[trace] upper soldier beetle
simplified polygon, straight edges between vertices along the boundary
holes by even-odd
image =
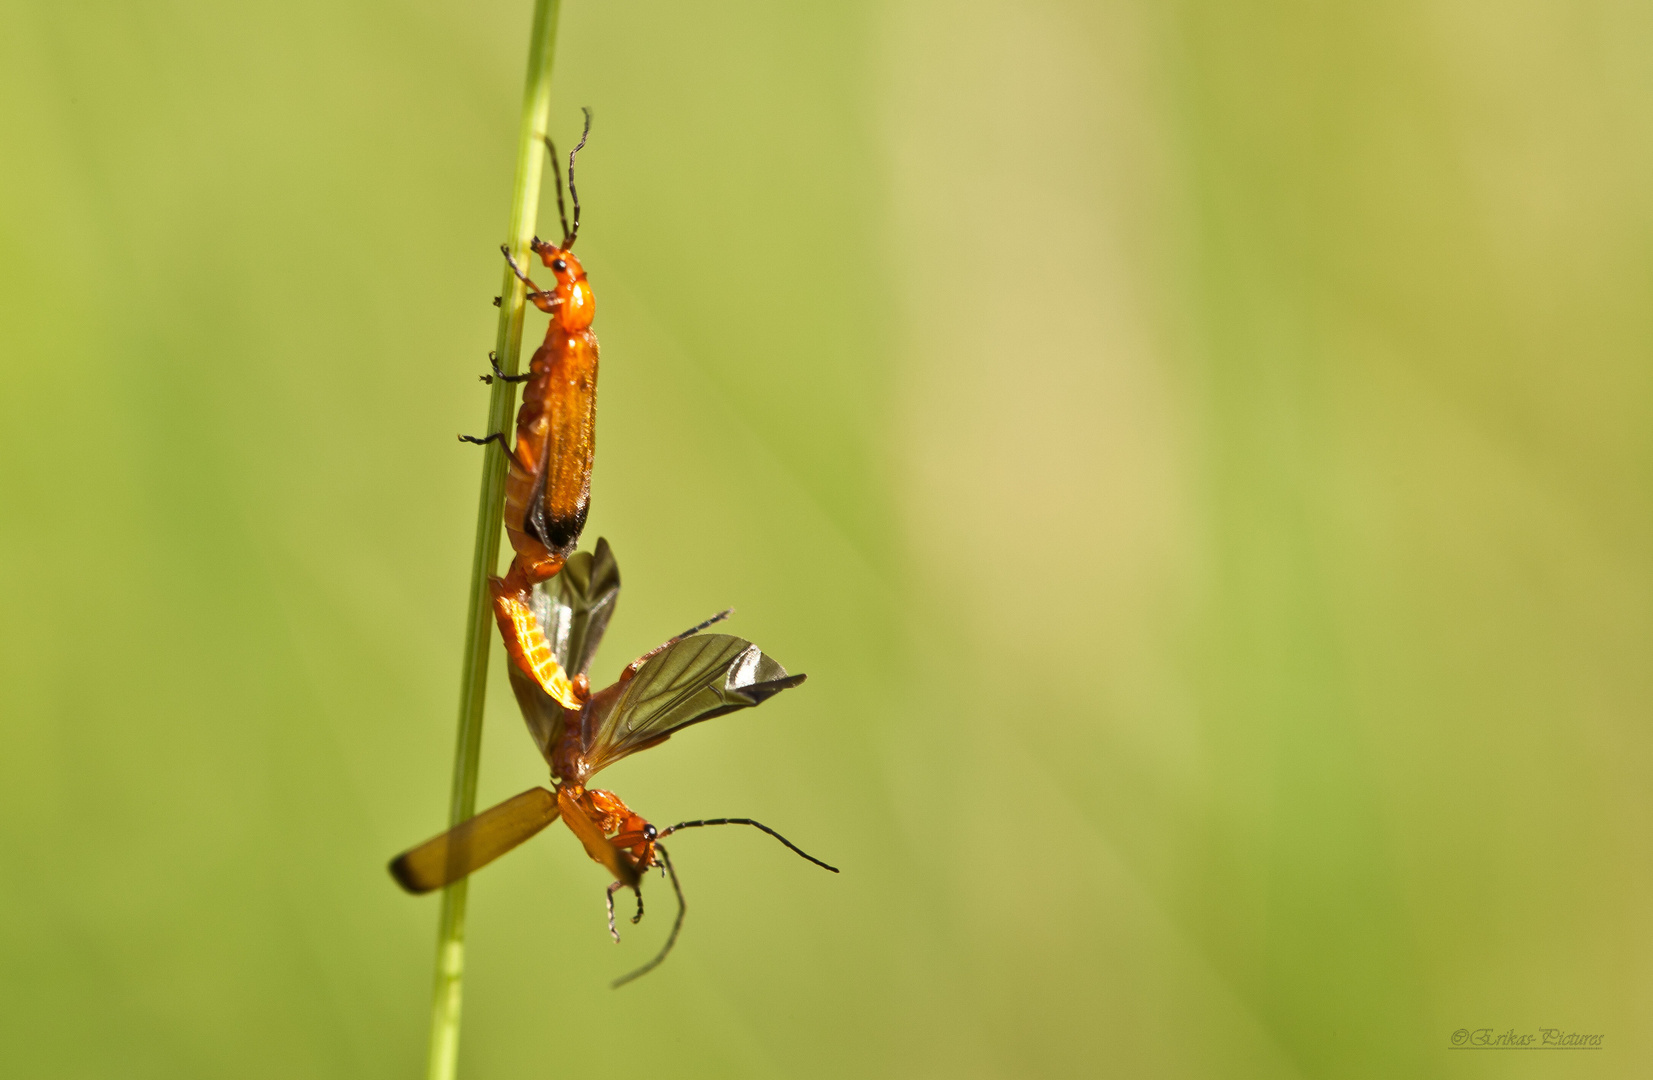
[[[662,840],[683,829],[730,824],[748,825],[765,832],[802,857],[837,874],[837,869],[805,852],[770,827],[748,818],[702,819],[657,829],[612,792],[585,786],[597,772],[635,752],[658,745],[683,727],[758,704],[803,682],[752,643],[730,635],[699,633],[730,615],[727,610],[673,638],[628,664],[613,685],[585,696],[577,709],[565,709],[530,677],[512,668],[511,683],[532,738],[550,768],[555,790],[537,786],[495,806],[395,858],[389,866],[394,879],[408,892],[426,893],[469,875],[562,817],[592,859],[604,866],[615,880],[607,888],[608,929],[615,940],[614,893],[630,887],[638,898],[634,924],[642,917],[641,879],[646,870],[658,866],[668,875],[680,908],[665,944],[650,962],[613,983],[617,987],[658,966],[676,942],[686,911],[681,886]],[[558,577],[531,590],[529,616],[551,647],[551,659],[582,684],[618,599],[619,572],[607,542],[600,540],[595,551],[573,554]]]
[[[555,275],[555,288],[542,291],[515,262],[507,246],[501,249],[514,274],[528,287],[527,300],[552,317],[544,342],[533,355],[526,373],[510,377],[500,370],[491,353],[495,376],[506,381],[526,383],[516,422],[516,448],[508,450],[504,433],[459,438],[474,444],[498,443],[508,458],[504,524],[515,554],[507,575],[488,579],[495,613],[510,659],[563,706],[577,709],[587,688],[576,684],[556,662],[528,607],[531,587],[556,575],[575,548],[587,517],[595,438],[598,342],[590,328],[594,315],[594,297],[584,269],[571,252],[580,227],[580,208],[573,165],[589,134],[592,112],[586,108],[584,132],[568,159],[568,186],[574,209],[571,227],[564,205],[560,172],[554,170],[564,240],[557,246],[535,237],[530,248]],[[549,137],[544,140],[554,163],[558,157]]]

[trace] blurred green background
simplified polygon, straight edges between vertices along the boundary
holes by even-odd
[[[1653,861],[1649,857],[1653,580],[1653,7],[1619,2],[761,4],[570,0],[562,17],[554,116],[564,139],[593,105],[580,250],[599,297],[603,402],[589,541],[612,540],[627,583],[599,673],[721,607],[809,686],[627,761],[603,779],[652,820],[749,813],[845,869],[837,879],[735,829],[684,836],[674,848],[693,910],[671,962],[620,993],[606,983],[653,953],[670,923],[667,890],[617,949],[602,924],[603,873],[560,826],[478,876],[472,888],[462,1076],[1057,1077],[1646,1076],[1653,1067]],[[0,854],[0,1038],[7,1074],[36,1077],[403,1077],[422,1075],[437,902],[400,895],[383,863],[444,823],[479,455],[453,438],[482,424],[530,3],[249,3],[0,6]],[[506,690],[496,648],[480,795],[485,805],[545,779]],[[1525,1057],[1449,1050],[1456,1028],[1604,1034],[1603,1050]]]

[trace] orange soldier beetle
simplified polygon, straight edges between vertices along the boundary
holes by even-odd
[[[517,417],[515,450],[508,449],[504,432],[480,437],[460,435],[459,440],[476,444],[498,443],[508,458],[504,523],[515,554],[506,575],[488,579],[496,618],[511,662],[566,708],[579,709],[581,691],[554,658],[529,609],[532,587],[555,576],[576,546],[587,518],[595,436],[599,344],[591,328],[595,299],[582,265],[571,253],[581,224],[573,165],[589,134],[592,112],[586,108],[584,132],[568,158],[568,185],[574,208],[571,228],[563,202],[560,172],[553,169],[564,236],[559,246],[534,238],[531,247],[555,276],[555,288],[543,291],[517,265],[507,246],[500,248],[515,275],[528,287],[527,300],[552,317],[543,344],[535,351],[526,374],[507,376],[490,353],[495,375],[481,378],[526,383]],[[558,159],[553,143],[544,140],[554,163]]]
[[[617,565],[605,539],[593,551],[572,555],[555,579],[532,588],[529,612],[557,664],[574,674],[571,681],[581,689],[579,706],[569,710],[522,670],[509,669],[512,687],[531,735],[550,768],[555,790],[537,786],[489,809],[395,858],[388,867],[395,880],[410,893],[426,893],[467,876],[562,818],[590,856],[612,874],[606,900],[609,930],[615,941],[614,893],[631,887],[638,901],[634,924],[643,916],[640,882],[646,870],[658,866],[669,877],[679,910],[666,943],[649,963],[612,983],[617,987],[657,967],[675,945],[687,910],[681,885],[662,839],[684,829],[729,824],[749,825],[763,831],[803,858],[837,874],[837,869],[803,851],[773,829],[749,818],[702,819],[658,829],[609,791],[585,786],[598,771],[631,754],[660,744],[683,727],[758,704],[804,682],[748,641],[728,635],[699,633],[731,615],[726,610],[632,661],[609,688],[590,692],[587,672],[616,605],[620,583]]]

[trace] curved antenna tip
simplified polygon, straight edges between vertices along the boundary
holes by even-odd
[[[653,970],[661,964],[672,950],[680,934],[686,913],[686,904],[678,878],[669,856],[663,846],[657,844],[656,849],[661,857],[661,863],[670,880],[678,905],[678,911],[671,931],[663,947],[651,961],[639,968],[611,982],[611,989],[617,989]],[[641,900],[639,892],[639,904]]]
[[[571,250],[579,232],[581,213],[581,206],[575,185],[574,170],[575,159],[579,151],[585,146],[591,127],[593,114],[590,106],[581,106],[584,117],[584,126],[581,138],[568,157],[568,188],[573,207],[572,228],[565,231],[564,250]]]
[[[683,829],[727,825],[744,825],[753,827],[770,836],[804,859],[833,873],[840,873],[839,869],[807,853],[775,830],[750,818],[724,818],[681,822],[658,832],[657,836],[662,839]]]

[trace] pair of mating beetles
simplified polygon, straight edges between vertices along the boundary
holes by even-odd
[[[465,877],[562,817],[592,858],[609,870],[608,927],[615,940],[614,893],[629,887],[637,897],[636,923],[642,917],[641,878],[657,865],[669,876],[678,902],[678,915],[664,947],[650,963],[614,982],[620,985],[658,966],[675,943],[685,911],[681,888],[662,839],[681,829],[738,823],[761,829],[810,862],[838,872],[758,822],[742,818],[689,821],[658,830],[610,792],[585,786],[598,771],[630,754],[656,745],[684,726],[757,704],[803,682],[751,643],[731,635],[699,633],[730,615],[725,611],[634,660],[607,689],[591,691],[588,670],[617,602],[619,570],[605,539],[591,553],[574,551],[587,518],[595,436],[598,342],[591,329],[595,301],[587,276],[572,252],[581,219],[573,165],[591,127],[587,109],[584,135],[568,157],[568,188],[574,207],[570,226],[559,172],[554,173],[564,236],[560,245],[535,239],[531,248],[555,277],[555,287],[541,290],[502,248],[530,301],[552,319],[525,375],[508,376],[494,363],[494,378],[524,385],[513,449],[504,433],[460,439],[478,444],[497,443],[508,457],[504,523],[515,554],[507,574],[488,579],[493,608],[510,661],[509,678],[531,735],[550,768],[555,790],[538,786],[493,807],[392,860],[390,872],[408,892],[426,893]]]

